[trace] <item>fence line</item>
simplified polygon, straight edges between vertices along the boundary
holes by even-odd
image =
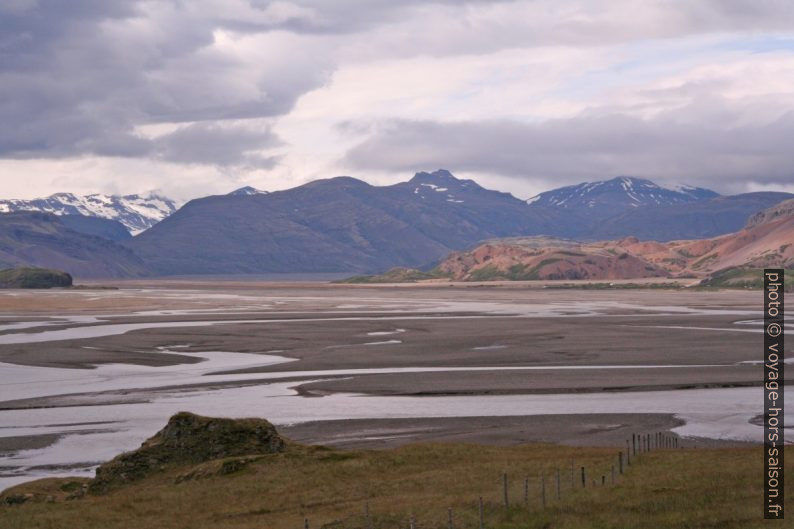
[[[658,450],[682,448],[679,436],[667,435],[662,432],[640,434],[632,433],[631,440],[626,439],[626,451],[617,451],[617,464],[611,463],[609,467],[610,473],[600,475],[600,487],[606,487],[608,474],[610,477],[609,484],[614,486],[627,471],[627,467],[632,465],[632,454],[636,462],[638,453],[643,454]],[[510,503],[510,485],[508,472],[502,472],[502,506],[505,512],[511,512],[521,504],[515,504],[511,510]],[[546,471],[539,473],[539,493],[538,506],[545,511],[547,504]],[[523,511],[528,514],[532,512],[530,498],[530,476],[523,478]],[[486,504],[482,495],[476,504],[478,525],[479,529],[486,529]],[[363,528],[368,529],[376,529],[376,524],[371,514],[369,501],[365,501],[363,512]],[[562,502],[562,473],[559,464],[554,470],[556,497],[558,503]],[[454,510],[448,506],[446,520],[447,529],[456,529]],[[581,489],[587,489],[588,470],[586,466],[580,466]],[[576,491],[574,474],[575,462],[572,458],[570,465],[570,477],[571,491]],[[408,529],[422,529],[412,513],[408,519]],[[310,517],[304,517],[303,529],[310,529]],[[594,475],[591,480],[593,489],[598,486],[597,474],[593,471]],[[457,529],[463,529],[464,525],[458,525]],[[499,506],[498,502],[490,506]],[[596,464],[596,468],[604,467]],[[461,524],[466,519],[460,519]]]

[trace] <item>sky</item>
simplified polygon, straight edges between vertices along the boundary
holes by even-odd
[[[344,174],[381,186],[409,179],[416,171],[443,169],[525,199],[553,187],[626,175],[652,179],[661,185],[686,184],[710,188],[725,194],[764,190],[794,191],[794,5],[790,0],[400,0],[0,0],[0,198],[33,198],[57,192],[125,194],[155,192],[181,200],[229,191],[247,185],[272,191]]]

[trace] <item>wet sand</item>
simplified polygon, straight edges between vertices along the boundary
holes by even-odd
[[[670,429],[681,425],[682,421],[668,414],[586,414],[582,415],[544,415],[505,417],[488,417],[396,419],[380,420],[376,419],[308,422],[279,428],[280,432],[295,441],[316,443],[335,448],[352,449],[381,449],[419,442],[429,442],[472,443],[494,445],[512,445],[528,443],[545,443],[581,446],[609,446],[624,447],[633,434],[653,434],[660,432],[677,437]],[[685,440],[679,439],[683,446],[738,446],[746,443],[689,438]]]
[[[438,372],[427,373],[362,375],[354,377],[343,377],[297,385],[297,389],[305,396],[320,396],[333,393],[360,393],[397,396],[543,394],[564,393],[629,392],[637,391],[760,386],[763,366],[727,366],[707,367],[692,367],[607,369],[520,371],[486,371],[450,373]]]
[[[354,393],[392,398],[521,395],[626,393],[655,390],[662,400],[669,390],[758,386],[762,367],[751,363],[760,357],[760,298],[757,292],[672,290],[552,290],[533,285],[442,285],[358,286],[319,284],[172,281],[143,283],[121,282],[118,290],[0,291],[0,363],[55,369],[52,381],[22,395],[10,381],[0,388],[0,414],[52,408],[96,409],[141,410],[149,403],[202,393],[212,396],[239,387],[241,395],[255,395],[244,390],[288,382],[299,400]],[[376,447],[411,441],[530,442],[621,445],[627,433],[665,431],[680,426],[681,419],[666,413],[630,413],[550,414],[488,418],[473,404],[470,417],[401,418],[318,421],[280,427],[298,441],[357,447]],[[13,428],[7,430],[0,451],[46,450],[63,435],[80,435],[76,430],[35,435],[16,435]],[[98,372],[86,385],[56,382],[67,374]],[[293,361],[264,362],[279,356]]]

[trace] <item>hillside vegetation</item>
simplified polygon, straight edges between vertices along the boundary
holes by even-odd
[[[8,529],[66,527],[86,529],[141,528],[254,528],[291,529],[304,527],[304,519],[313,528],[405,528],[413,518],[416,528],[446,528],[450,508],[456,528],[478,527],[478,498],[483,497],[485,527],[496,529],[520,528],[700,528],[745,529],[765,527],[761,511],[761,448],[667,449],[636,456],[625,474],[611,484],[612,466],[617,464],[617,449],[536,445],[500,447],[468,444],[417,444],[381,451],[341,451],[286,443],[283,449],[263,450],[245,456],[235,455],[203,462],[176,460],[151,466],[147,474],[94,495],[83,480],[47,479],[7,490],[0,502],[0,526]],[[503,507],[503,472],[507,473],[510,508]],[[541,474],[544,478],[547,506],[542,509]],[[561,477],[560,500],[556,496],[556,475],[559,468]],[[580,467],[586,467],[586,488],[581,488]],[[528,479],[528,503],[524,505],[524,479]],[[570,467],[575,469],[572,487]]]
[[[25,267],[23,268],[13,268],[0,270],[0,288],[27,288],[34,289],[72,286],[73,279],[70,274],[57,270]]]

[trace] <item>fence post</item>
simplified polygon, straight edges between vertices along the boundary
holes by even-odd
[[[413,515],[412,514],[409,518],[409,528],[411,529],[415,529],[415,520]]]
[[[571,459],[570,471],[571,485],[572,490],[575,486],[574,466],[574,461],[575,460]]]
[[[529,497],[529,479],[525,477],[524,484],[524,505],[528,507]]]
[[[559,467],[557,467],[556,472],[556,493],[558,502],[561,498],[561,480],[560,471]]]
[[[483,504],[483,498],[479,496],[479,529],[484,529],[484,523]]]
[[[612,465],[611,470],[611,484],[614,484],[615,482],[615,467],[616,466]]]
[[[309,523],[308,518],[304,518],[304,529],[309,529]]]
[[[545,479],[545,475],[541,473],[541,498],[542,508],[545,509],[546,505],[546,498]]]
[[[507,473],[503,473],[503,491],[504,505],[506,509],[509,508],[508,485],[508,477]]]
[[[628,438],[626,441],[627,446],[626,457],[626,461],[627,465],[630,465],[631,463],[631,453]]]
[[[369,504],[368,500],[366,503],[365,501],[365,516],[366,528],[368,529],[372,529],[372,521],[370,515]]]
[[[637,453],[636,446],[636,434],[633,433],[632,436],[632,440],[633,454],[635,457]]]
[[[453,512],[451,507],[449,508],[448,509],[448,529],[454,529],[453,518]]]
[[[586,488],[586,479],[585,466],[581,467],[581,474],[582,488]]]
[[[624,472],[623,453],[624,452],[620,451],[618,456],[619,468],[619,473],[622,475]]]

